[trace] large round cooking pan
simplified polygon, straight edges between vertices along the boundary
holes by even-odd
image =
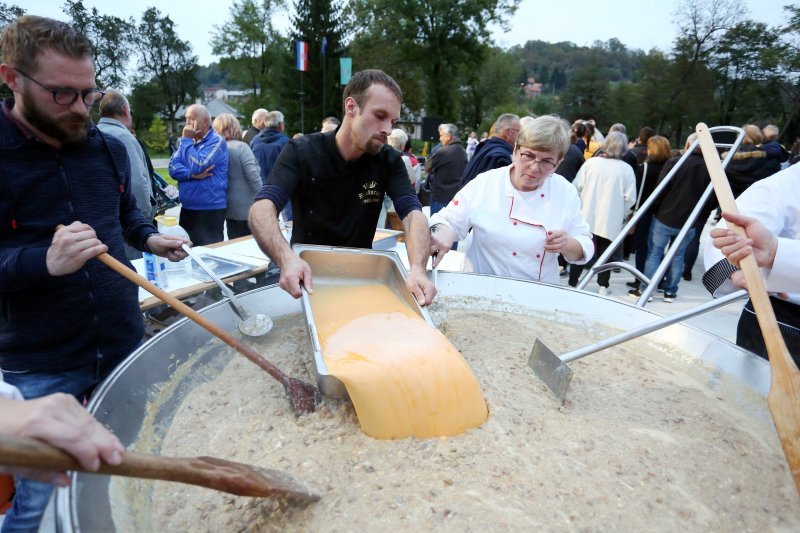
[[[156,387],[172,380],[177,368],[211,339],[210,334],[191,321],[182,320],[145,344],[121,364],[98,389],[88,409],[127,445],[134,442],[144,420],[148,397]],[[537,314],[548,313],[555,320],[572,315],[580,315],[583,319],[625,330],[656,320],[660,316],[648,310],[563,287],[482,275],[444,272],[439,275],[438,286],[440,297],[453,297],[461,300],[459,306],[472,308],[486,306],[506,311]],[[650,335],[655,341],[681,350],[707,372],[709,381],[713,383],[728,375],[746,387],[765,397],[769,387],[769,367],[766,362],[720,338],[690,326],[679,324]],[[109,477],[77,474],[68,488],[58,490],[55,504],[58,531],[114,531],[109,493]],[[289,314],[302,312],[300,302],[293,299],[276,285],[242,294],[241,303],[250,312],[264,313],[274,318]],[[235,316],[228,305],[221,302],[201,311],[205,316],[231,331],[235,329]],[[174,394],[174,401],[164,403],[157,415],[158,421],[170,421],[184,394]],[[212,349],[204,354],[201,360],[213,361],[216,352]],[[178,391],[189,384],[168,383]],[[740,408],[748,409],[744,398]]]

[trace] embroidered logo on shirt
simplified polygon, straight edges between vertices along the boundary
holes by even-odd
[[[366,181],[362,186],[363,191],[358,194],[358,198],[361,200],[362,204],[369,204],[382,202],[384,196],[377,190],[378,184],[376,180]]]

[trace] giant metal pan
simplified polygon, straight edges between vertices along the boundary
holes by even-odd
[[[481,308],[491,301],[494,309],[550,315],[557,321],[562,314],[574,314],[621,329],[628,329],[656,320],[660,316],[648,310],[564,287],[472,274],[442,272],[439,277],[439,298],[455,298],[458,307]],[[134,441],[145,416],[147,391],[156,384],[170,381],[178,366],[212,338],[209,333],[185,318],[144,345],[122,363],[98,389],[89,406],[92,413],[115,432],[126,446]],[[765,397],[769,387],[769,368],[768,363],[720,338],[690,326],[678,324],[649,335],[657,342],[682,350],[689,359],[694,358],[707,373],[709,386],[713,387],[725,375],[729,375],[746,389],[752,389]],[[109,500],[109,477],[76,474],[69,487],[57,490],[55,518],[59,532],[114,531],[111,507],[127,503]],[[283,315],[302,312],[301,304],[275,285],[242,294],[242,302],[252,313],[264,313],[274,319]],[[237,320],[227,303],[221,302],[201,311],[210,319],[231,331],[235,330]],[[179,403],[178,399],[162,407],[157,416],[166,422],[172,418]],[[742,394],[740,408],[748,411],[747,394]],[[212,360],[213,350],[203,357]]]

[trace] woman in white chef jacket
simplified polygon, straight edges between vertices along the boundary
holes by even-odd
[[[590,229],[581,212],[581,203],[574,185],[554,172],[570,145],[570,128],[566,121],[554,116],[542,116],[522,127],[512,154],[512,165],[483,172],[463,188],[445,208],[431,217],[431,250],[435,268],[456,241],[464,239],[471,229],[474,237],[466,254],[476,272],[557,284],[559,277],[558,253],[571,263],[584,264],[592,257],[594,250]]]

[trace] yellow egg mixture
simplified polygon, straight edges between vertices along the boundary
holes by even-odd
[[[378,439],[394,439],[414,436],[422,438],[456,435],[482,424],[487,418],[488,410],[479,386],[469,366],[455,347],[436,329],[427,324],[409,305],[385,286],[376,284],[353,286],[316,286],[311,297],[313,315],[324,359],[330,373],[344,383],[354,405],[363,433]]]

